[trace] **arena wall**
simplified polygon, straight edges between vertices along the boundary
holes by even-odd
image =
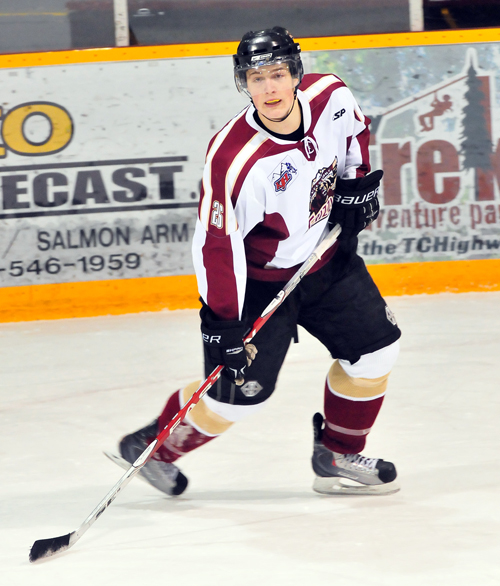
[[[198,307],[199,301],[189,252],[205,151],[211,136],[247,103],[234,89],[231,61],[237,43],[203,44],[80,50],[0,56],[0,196],[0,322],[74,317]],[[500,290],[500,28],[348,37],[300,39],[306,72],[335,72],[351,87],[365,114],[372,118],[372,165],[385,171],[382,199],[383,211],[375,225],[360,236],[360,251],[383,295]]]

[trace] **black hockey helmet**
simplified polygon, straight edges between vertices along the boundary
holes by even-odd
[[[286,63],[293,78],[298,79],[297,88],[300,83],[304,74],[300,53],[300,45],[296,43],[290,33],[283,27],[276,26],[272,28],[259,31],[249,31],[242,38],[237,49],[237,53],[233,55],[234,73],[237,89],[250,97],[247,87],[246,72],[250,69],[281,63]]]

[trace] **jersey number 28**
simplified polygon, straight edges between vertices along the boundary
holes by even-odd
[[[214,201],[212,207],[211,222],[209,222],[220,230],[223,226],[223,218],[224,206],[218,201]]]

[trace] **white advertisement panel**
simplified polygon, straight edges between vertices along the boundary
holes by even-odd
[[[0,218],[0,286],[7,286],[123,278],[192,274],[191,243],[206,147],[213,134],[246,104],[234,87],[231,58],[218,57],[209,59],[163,60],[98,64],[94,63],[6,70],[0,70],[1,105],[0,174],[1,203]]]
[[[234,88],[231,57],[202,58],[78,64],[0,70],[0,286],[192,274],[191,244],[205,152],[211,136],[248,103]],[[372,167],[383,168],[382,211],[375,225],[360,235],[360,251],[368,264],[500,257],[500,114],[499,99],[500,43],[479,44],[319,52],[304,54],[306,72],[336,72],[352,89],[365,114],[372,118]]]

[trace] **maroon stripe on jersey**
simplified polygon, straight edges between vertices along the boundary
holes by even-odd
[[[207,232],[205,243],[202,248],[203,262],[206,270],[207,288],[207,296],[206,303],[219,318],[223,320],[239,320],[239,315],[238,298],[236,280],[234,272],[233,255],[230,236],[217,237]]]
[[[210,139],[207,149],[207,153],[209,152],[212,147],[213,144],[217,136],[217,134]]]
[[[370,159],[369,152],[370,132],[368,126],[371,121],[368,117],[365,117],[365,123],[366,127],[361,133],[356,136],[356,138],[359,144],[361,152],[362,162],[358,167],[356,173],[356,177],[360,177],[364,176],[370,172],[370,165],[369,161]]]
[[[338,82],[345,85],[340,78],[336,78],[331,74],[305,74],[299,88],[300,90],[305,91],[317,82],[323,78],[327,77],[331,77],[334,79],[338,79]]]
[[[366,128],[362,132],[356,136],[360,149],[362,161],[360,165],[356,168],[356,177],[363,177],[370,172],[371,167],[369,161],[369,150],[368,150],[370,139],[370,134],[368,126],[370,122],[369,118],[365,117]],[[346,139],[346,147],[347,153],[351,146],[352,141],[353,137],[349,135]]]
[[[226,196],[225,190],[226,175],[234,159],[242,149],[258,132],[247,124],[244,113],[235,123],[213,157],[211,163],[211,185],[212,189],[211,202],[211,209],[213,209],[214,202],[218,201],[220,205],[218,209],[222,206],[223,218],[222,224],[217,225],[210,223],[207,228],[209,232],[218,237],[226,233],[226,214],[224,209]]]
[[[289,232],[284,219],[279,213],[265,214],[264,220],[253,228],[245,238],[244,242],[247,262],[262,267],[274,258],[280,241],[286,240],[289,236]]]
[[[231,199],[233,206],[235,206],[244,181],[251,169],[255,164],[257,162],[267,155],[268,157],[271,151],[274,155],[275,150],[274,147],[279,146],[268,139],[248,158],[239,173],[232,190]]]

